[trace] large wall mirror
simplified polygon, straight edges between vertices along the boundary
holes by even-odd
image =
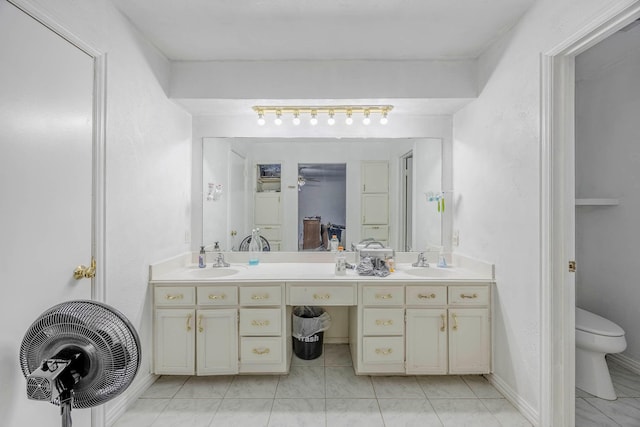
[[[222,250],[238,250],[243,239],[257,226],[270,243],[272,251],[322,250],[332,234],[339,234],[341,243],[347,250],[366,237],[374,238],[397,250],[414,251],[433,249],[442,245],[442,226],[445,213],[437,199],[442,193],[442,140],[435,138],[398,139],[227,138],[203,138],[202,157],[202,245],[209,246],[218,243]]]

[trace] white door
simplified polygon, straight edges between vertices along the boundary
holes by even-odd
[[[281,222],[281,197],[279,193],[255,193],[254,222],[257,226],[262,225],[279,225]]]
[[[406,333],[406,370],[408,374],[447,374],[447,309],[406,309],[407,318]]]
[[[195,371],[195,309],[155,309],[154,354],[154,373],[159,374],[172,374],[193,375]]]
[[[213,310],[198,310],[197,315],[197,375],[228,374],[238,373],[238,318],[236,309],[217,309]]]
[[[389,191],[388,168],[388,162],[384,161],[372,161],[370,162],[362,162],[361,166],[362,170],[362,193],[386,193]]]
[[[449,374],[482,374],[490,372],[490,357],[491,353],[489,313],[488,309],[449,309]]]
[[[59,408],[47,403],[27,400],[25,381],[18,364],[18,354],[23,335],[31,324],[43,311],[60,302],[73,299],[91,299],[92,280],[75,281],[72,270],[79,264],[89,265],[92,253],[92,156],[94,61],[91,57],[5,0],[0,0],[0,151],[0,279],[5,297],[0,300],[0,359],[7,362],[0,365],[0,376],[4,385],[0,390],[0,410],[3,426],[37,425],[43,427],[60,425]],[[72,410],[74,425],[91,426],[91,410]]]
[[[246,201],[247,193],[247,183],[246,160],[243,156],[230,149],[229,156],[229,184],[228,197],[229,203],[227,244],[225,249],[231,249],[238,250],[240,242],[246,235],[250,234],[247,224],[247,205]]]

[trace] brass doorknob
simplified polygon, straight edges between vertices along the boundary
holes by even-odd
[[[91,265],[89,267],[82,265],[77,266],[74,271],[73,275],[75,280],[79,280],[84,278],[88,278],[90,279],[95,277],[96,269],[96,263],[95,258],[92,257],[91,261]]]

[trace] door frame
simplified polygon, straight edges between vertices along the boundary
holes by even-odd
[[[552,49],[541,55],[541,74],[540,215],[541,339],[540,426],[575,426],[575,275],[569,272],[568,262],[575,259],[575,159],[574,151],[575,137],[575,57],[633,21],[640,16],[640,4],[635,0],[621,0],[616,6],[608,6],[586,23],[582,29]]]
[[[96,260],[97,266],[95,277],[91,281],[91,299],[102,302],[106,301],[106,241],[105,237],[106,229],[106,129],[107,55],[84,42],[45,10],[41,6],[37,6],[28,0],[7,0],[7,1],[92,58],[94,63],[93,90],[92,141],[92,217],[91,234],[92,256]],[[106,425],[105,409],[103,405],[91,408],[92,427],[102,427]]]
[[[408,216],[412,220],[414,214],[413,209],[414,202],[413,191],[414,184],[413,181],[413,149],[400,156],[399,161],[400,189],[400,212],[399,219],[400,223],[398,241],[399,246],[401,251],[407,251],[411,250],[407,246],[407,238],[409,235],[411,242],[411,247],[413,244],[412,225],[408,219]],[[408,177],[409,181],[407,184],[407,175],[406,166],[408,158],[411,158],[411,167],[410,174]],[[407,210],[407,203],[410,199],[411,203],[411,207]]]

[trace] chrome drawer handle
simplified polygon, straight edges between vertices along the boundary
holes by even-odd
[[[258,327],[264,326],[268,326],[270,325],[270,321],[268,320],[252,320],[251,324],[253,325],[251,326],[260,326]]]
[[[376,299],[391,299],[393,298],[392,294],[376,294]]]
[[[314,294],[313,297],[314,299],[319,300],[317,299],[323,300],[330,299],[330,294],[318,295],[320,294]]]
[[[183,294],[172,295],[170,294],[166,294],[165,297],[168,301],[169,300],[183,299]]]
[[[253,300],[262,300],[267,299],[269,298],[269,294],[263,294],[261,295],[257,294],[253,294],[251,298]]]
[[[254,348],[252,351],[254,354],[261,355],[269,354],[270,353],[270,349],[268,348]]]
[[[213,294],[209,294],[208,298],[211,300],[219,300],[226,299],[226,294],[217,295]]]
[[[429,294],[418,294],[418,298],[421,299],[435,299],[436,297],[437,296],[433,293]]]
[[[376,353],[384,356],[388,355],[392,353],[392,349],[390,348],[377,348],[375,351]]]
[[[478,298],[478,295],[475,293],[471,295],[466,294],[462,293],[461,292],[460,297],[463,299],[474,299]]]
[[[393,325],[393,321],[389,319],[390,320],[385,320],[380,319],[376,320],[376,325],[381,326],[388,326]]]

